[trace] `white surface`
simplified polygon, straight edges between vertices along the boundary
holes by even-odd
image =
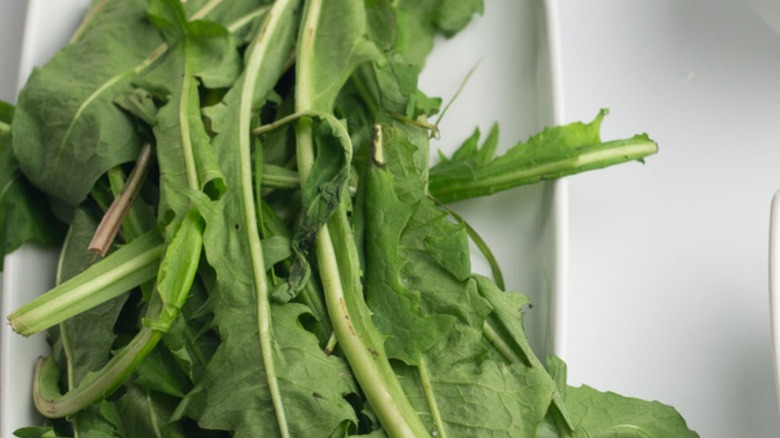
[[[26,8],[26,2],[15,0],[0,0],[0,57],[3,61],[0,64],[0,99],[9,102],[15,101],[16,91],[16,81],[21,51],[21,37],[24,27],[24,16]]]
[[[780,1],[774,0],[749,0],[752,6],[761,17],[775,32],[780,33]]]
[[[780,402],[780,190],[773,197],[771,205],[770,228],[769,240],[770,244],[769,251],[769,280],[770,302],[770,316],[772,340],[774,348],[774,364],[775,382],[776,394]]]
[[[440,126],[443,139],[433,146],[450,151],[470,135],[476,122],[487,133],[492,123],[498,121],[503,129],[500,143],[504,149],[560,119],[559,94],[560,76],[555,70],[557,61],[549,46],[556,36],[548,33],[547,8],[555,9],[554,1],[540,2],[533,0],[487,0],[488,12],[454,41],[440,44],[432,55],[430,65],[421,79],[421,87],[430,94],[450,98],[471,67],[479,62],[479,67]],[[566,182],[560,181],[510,191],[490,199],[465,202],[456,207],[480,232],[502,262],[507,286],[527,293],[536,304],[526,321],[532,344],[543,352],[554,351],[561,354],[564,318],[552,314],[563,315],[561,288],[565,286],[566,240]],[[28,397],[31,361],[37,355],[6,327],[3,335],[12,339],[2,357],[3,376],[18,376],[16,381],[3,387],[0,436],[5,437],[15,428],[30,421],[29,403],[19,398]],[[56,35],[55,44],[75,26],[63,2],[56,2],[56,10],[45,0],[34,0],[30,5],[31,24],[28,28],[20,69],[26,73],[32,65],[41,65],[53,52],[52,41],[41,39],[41,35]],[[5,313],[27,299],[14,294],[20,290],[37,294],[52,278],[40,275],[34,260],[27,258],[29,251],[23,251],[8,258],[24,268],[10,272],[14,262],[8,263]],[[23,279],[42,281],[33,285],[17,285]],[[56,32],[52,26],[63,26]]]
[[[767,284],[767,256],[770,201],[780,182],[780,36],[772,32],[746,2],[727,0],[651,1],[593,0],[560,3],[566,120],[589,119],[602,105],[613,110],[604,123],[605,139],[646,131],[660,144],[660,152],[644,165],[632,164],[569,178],[571,225],[567,356],[571,381],[673,403],[703,438],[780,437],[780,417],[774,392]]]

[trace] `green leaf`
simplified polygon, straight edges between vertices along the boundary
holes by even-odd
[[[345,126],[329,117],[323,117],[321,121],[314,122],[312,128],[314,139],[318,153],[302,186],[302,214],[299,221],[298,229],[293,237],[292,248],[296,257],[288,280],[273,291],[273,298],[282,302],[291,300],[304,288],[310,277],[310,269],[307,256],[314,245],[317,233],[333,215],[338,207],[350,177],[351,143]],[[311,124],[313,121],[306,120],[299,123]]]
[[[175,359],[168,350],[161,348],[157,348],[147,355],[144,361],[140,362],[135,371],[134,379],[134,383],[146,389],[176,397],[183,397],[193,388],[189,380],[187,375],[182,373],[182,371]]]
[[[54,345],[55,356],[62,367],[67,367],[63,387],[70,388],[77,386],[87,373],[100,370],[109,360],[117,336],[113,329],[129,294],[123,294],[113,299],[72,317],[61,323],[51,331],[51,340]],[[62,261],[59,266],[57,283],[62,282],[77,276],[95,263],[95,255],[87,247],[97,226],[97,221],[82,208],[75,210],[68,236],[61,251]],[[61,354],[57,354],[60,347],[62,349]]]
[[[126,390],[122,396],[113,403],[119,418],[119,428],[122,437],[156,437],[163,436],[171,438],[185,436],[179,425],[171,423],[171,419],[178,400],[149,390],[135,384],[126,385]]]
[[[697,433],[688,428],[685,421],[675,409],[656,401],[647,401],[619,395],[612,392],[600,392],[588,386],[584,385],[579,387],[568,387],[566,401],[575,429],[575,437],[624,437],[628,438],[699,437]]]
[[[158,109],[154,102],[153,96],[149,91],[139,88],[137,88],[120,94],[115,98],[114,103],[129,113],[151,126],[155,125]]]
[[[187,18],[183,7],[181,3],[174,0],[149,0],[146,10],[146,15],[150,22],[156,26],[161,32],[169,44],[174,44],[186,36],[188,32],[187,25]]]
[[[475,13],[481,13],[483,9],[483,0],[404,0],[396,2],[399,24],[399,46],[404,48],[400,51],[414,64],[421,65],[432,48],[434,35],[441,32],[446,36],[450,37],[467,25]]]
[[[478,196],[482,196],[522,185],[565,176],[612,165],[642,159],[657,152],[657,146],[647,135],[639,135],[628,139],[602,142],[599,134],[601,122],[607,113],[604,109],[590,124],[574,123],[563,126],[550,127],[509,149],[504,155],[493,158],[492,154],[495,149],[495,128],[481,149],[476,148],[474,135],[449,159],[445,158],[430,170],[430,191],[432,196],[442,202],[447,203]]]
[[[159,315],[145,320],[144,324],[157,331],[166,333],[175,321],[191,289],[197,270],[203,246],[204,221],[197,210],[193,208],[186,214],[171,241],[165,249],[165,253],[160,263],[156,279],[156,288],[161,304]]]
[[[51,213],[46,196],[30,184],[26,177],[22,174],[12,150],[10,126],[13,118],[14,108],[0,101],[0,128],[6,127],[0,130],[0,255],[9,254],[26,242],[31,242],[45,246],[55,246],[61,243],[65,235],[65,226]],[[2,257],[0,257],[0,272],[3,267]]]
[[[210,307],[214,313],[214,324],[222,341],[197,387],[184,401],[185,412],[198,420],[201,427],[234,431],[235,436],[308,436],[334,430],[344,421],[356,422],[352,408],[343,397],[350,390],[347,368],[338,357],[324,355],[315,336],[303,328],[298,319],[307,309],[301,305],[292,303],[272,307],[262,289],[268,285],[261,251],[259,260],[255,257],[262,246],[256,233],[257,209],[253,204],[250,149],[251,110],[256,96],[266,96],[281,73],[296,31],[295,16],[297,1],[276,2],[273,12],[251,46],[244,74],[229,91],[222,102],[208,112],[216,134],[213,143],[226,178],[226,192],[206,210],[205,246],[208,263],[216,271],[216,283],[212,289]],[[261,67],[270,76],[260,75]]]
[[[382,142],[376,141],[373,146],[373,166],[369,168],[366,189],[366,291],[368,304],[379,327],[388,337],[385,344],[389,356],[400,358],[415,368],[397,367],[403,387],[429,430],[436,430],[441,436],[533,436],[544,420],[556,391],[555,384],[528,347],[529,359],[508,361],[496,351],[483,335],[484,326],[497,314],[504,316],[514,331],[504,330],[502,342],[512,342],[527,346],[519,310],[528,302],[524,296],[504,294],[485,279],[472,279],[468,259],[461,258],[469,252],[464,226],[450,222],[426,195],[424,188],[425,172],[414,155],[427,144],[423,129],[391,120],[382,126]],[[448,325],[434,326],[435,321],[447,321]],[[514,319],[508,314],[518,310]],[[504,295],[496,299],[491,293]]]
[[[428,315],[420,310],[420,291],[416,288],[409,288],[401,273],[406,263],[417,263],[415,253],[405,250],[400,243],[402,233],[409,227],[410,218],[417,211],[416,204],[411,205],[400,202],[393,192],[393,179],[391,173],[373,167],[367,179],[366,224],[366,296],[369,307],[374,310],[374,321],[387,338],[385,342],[388,357],[399,359],[410,365],[418,365],[424,352],[438,342],[450,329],[454,321],[454,317],[443,315]]]
[[[24,427],[14,431],[14,436],[21,438],[56,438],[57,436],[53,428],[49,427]]]
[[[327,112],[331,111],[337,95],[355,68],[362,63],[377,57],[378,52],[375,46],[367,37],[366,16],[362,5],[357,5],[355,1],[324,1],[309,1],[305,13],[306,19],[300,32],[296,83],[297,87],[296,96],[296,111],[317,110]]]
[[[20,94],[12,130],[14,138],[13,149],[23,172],[35,186],[74,207],[86,197],[99,177],[114,166],[134,160],[137,156],[141,143],[132,121],[113,101],[116,96],[132,89],[131,81],[156,56],[155,51],[163,42],[146,20],[144,0],[106,2],[105,6],[99,9],[86,30],[77,41],[56,54],[43,68],[35,70]],[[95,58],[94,53],[104,54],[99,58]]]
[[[184,23],[181,38],[173,45],[159,65],[145,76],[144,81],[167,91],[165,99],[168,103],[159,110],[154,131],[157,144],[157,158],[161,173],[160,189],[161,195],[159,216],[165,221],[180,220],[189,209],[191,204],[189,192],[201,190],[215,200],[225,191],[225,180],[217,161],[201,116],[198,77],[208,86],[223,86],[231,84],[239,73],[240,59],[229,31],[217,23],[201,21]],[[160,0],[154,2],[162,15],[168,9],[167,17],[178,17],[183,14],[181,2]]]
[[[456,33],[464,28],[471,20],[475,13],[483,14],[484,10],[483,0],[442,0],[438,8],[438,13],[435,17],[436,26],[448,37],[452,36]]]
[[[213,358],[207,373],[194,393],[189,396],[190,414],[199,419],[200,426],[205,428],[235,431],[235,436],[277,436],[278,432],[266,382],[257,366],[262,363],[260,350],[256,347],[257,337],[252,314],[234,309],[219,308],[217,313],[224,342]],[[285,407],[291,436],[316,436],[336,429],[345,418],[356,424],[354,412],[343,396],[355,390],[344,362],[333,356],[326,356],[320,349],[316,337],[302,327],[298,319],[307,309],[299,304],[289,303],[272,307],[275,358],[280,388],[286,402]],[[255,307],[250,302],[243,309]],[[221,319],[228,316],[230,323]],[[230,348],[238,344],[242,348]],[[229,300],[237,300],[236,295]]]

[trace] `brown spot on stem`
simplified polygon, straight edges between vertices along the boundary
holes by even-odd
[[[341,308],[345,321],[350,332],[353,336],[356,336],[356,333],[350,319],[349,314],[347,310],[346,304],[343,298],[339,298],[339,305]]]

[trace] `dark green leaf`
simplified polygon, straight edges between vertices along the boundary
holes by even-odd
[[[232,83],[238,74],[240,59],[229,32],[217,23],[200,21],[186,24],[186,35],[170,49],[161,63],[145,77],[146,81],[168,90],[167,104],[159,110],[154,131],[157,143],[157,157],[161,172],[161,202],[159,215],[167,222],[181,219],[191,206],[190,192],[201,190],[214,199],[218,198],[225,190],[224,176],[218,166],[201,114],[197,77],[208,78],[208,84],[222,86]],[[173,2],[181,8],[180,2]],[[219,76],[219,81],[213,78]]]
[[[22,438],[56,438],[57,436],[53,428],[49,427],[24,427],[14,431],[14,436]]]
[[[0,256],[10,253],[18,248],[25,242],[31,242],[46,246],[60,245],[65,235],[65,226],[55,218],[50,209],[46,196],[31,185],[27,179],[21,172],[12,150],[10,128],[13,115],[13,107],[0,101]],[[3,267],[2,258],[0,257],[0,271]]]
[[[267,385],[261,365],[262,361],[257,343],[256,324],[253,313],[245,311],[256,305],[233,292],[231,297],[224,297],[216,310],[223,343],[212,359],[206,374],[195,392],[189,396],[189,413],[198,419],[203,428],[235,431],[236,436],[270,436],[278,433],[274,413],[270,408]],[[292,436],[315,436],[324,431],[335,430],[344,418],[356,423],[354,412],[343,397],[354,390],[349,372],[342,361],[335,357],[328,357],[320,350],[316,337],[304,329],[298,320],[305,308],[301,305],[289,303],[273,306],[275,357],[282,392],[286,401],[285,409]],[[228,308],[228,301],[235,302]],[[247,301],[240,307],[239,301]]]
[[[137,88],[118,95],[114,101],[118,106],[134,116],[145,122],[151,127],[155,124],[158,109],[155,104],[152,94],[148,91],[140,88]]]
[[[78,41],[59,52],[43,68],[35,70],[20,94],[12,130],[14,138],[13,149],[23,172],[37,187],[72,206],[76,205],[86,197],[99,177],[112,167],[135,159],[141,145],[132,120],[112,102],[117,95],[132,90],[131,82],[138,72],[143,70],[163,41],[147,21],[144,12],[145,0],[110,1],[96,13],[89,26]]]
[[[55,338],[60,344],[63,351],[63,356],[58,358],[59,363],[68,367],[69,382],[64,382],[67,387],[75,387],[87,373],[100,370],[109,360],[117,336],[113,330],[123,306],[127,299],[126,293],[94,308],[79,314],[60,324],[54,332]],[[76,209],[69,233],[62,250],[63,261],[59,273],[59,281],[64,281],[74,277],[96,262],[94,253],[86,250],[98,223],[84,209]]]

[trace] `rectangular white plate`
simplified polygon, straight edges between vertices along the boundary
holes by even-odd
[[[475,64],[476,69],[440,124],[441,137],[431,145],[449,154],[478,126],[485,135],[495,121],[501,128],[500,150],[504,150],[547,126],[561,123],[555,0],[486,0],[486,12],[453,39],[438,41],[419,85],[428,94],[450,100]],[[563,356],[563,333],[566,257],[566,186],[564,180],[511,190],[488,198],[460,202],[455,209],[475,227],[493,250],[503,269],[507,287],[528,294],[535,305],[525,322],[531,343],[541,358],[550,352]],[[43,335],[26,338],[16,335],[4,323],[0,340],[0,437],[11,437],[14,429],[43,423],[31,402],[32,369],[36,357],[48,351]],[[57,49],[65,44],[78,24],[88,0],[30,0],[20,68],[20,87],[33,67],[43,65]],[[6,314],[52,286],[57,253],[26,246],[6,258],[3,288],[2,315]],[[474,271],[489,274],[486,263],[474,256]]]

